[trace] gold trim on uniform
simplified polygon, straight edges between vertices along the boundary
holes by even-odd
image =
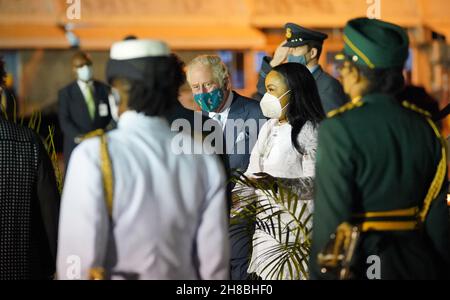
[[[113,203],[113,175],[112,164],[107,145],[107,137],[104,130],[98,129],[87,134],[83,136],[82,140],[84,140],[96,137],[100,137],[100,159],[103,184],[105,195],[105,201],[107,208],[109,216],[112,217]]]
[[[413,217],[418,215],[419,209],[418,207],[415,207],[411,208],[403,209],[387,211],[375,212],[369,212],[357,214],[352,215],[358,218],[366,218],[387,217]]]
[[[368,221],[361,223],[360,227],[362,232],[375,231],[408,231],[417,230],[418,228],[418,222],[416,221]]]
[[[83,136],[82,140],[96,137],[100,137],[100,165],[102,176],[103,186],[105,198],[105,202],[108,214],[110,218],[112,218],[113,208],[113,177],[112,164],[110,156],[108,150],[107,140],[107,136],[104,130],[98,129]],[[89,280],[105,280],[105,269],[100,267],[94,267],[89,270]]]
[[[423,202],[423,205],[421,210],[417,207],[406,209],[395,210],[382,212],[367,212],[360,214],[355,214],[354,217],[359,218],[367,218],[365,219],[380,217],[415,217],[417,220],[409,221],[400,221],[396,220],[382,221],[375,221],[365,220],[359,224],[362,231],[393,231],[414,230],[418,229],[420,225],[424,223],[428,214],[431,204],[438,196],[445,179],[447,170],[447,154],[446,143],[443,139],[436,124],[431,119],[431,114],[427,111],[422,109],[407,101],[403,101],[402,105],[406,108],[421,114],[425,117],[430,126],[441,143],[441,157],[434,177]]]
[[[345,35],[344,36],[344,41],[358,56],[362,58],[365,63],[370,67],[368,68],[374,69],[375,67],[375,66],[371,61],[360,49],[356,47],[352,41]],[[357,61],[359,59],[353,59],[353,61]]]
[[[292,32],[291,28],[287,28],[286,34],[286,38],[289,39],[292,37]]]
[[[328,118],[331,118],[335,116],[343,113],[350,110],[360,107],[364,105],[364,103],[360,101],[356,101],[358,102],[350,102],[344,105],[337,109],[330,111],[327,115]]]
[[[402,104],[404,107],[419,113],[427,117],[427,118],[431,118],[431,113],[418,107],[415,105],[405,100],[405,101],[402,102]]]
[[[96,281],[105,280],[105,270],[102,268],[91,268],[89,271],[89,280],[94,280]]]

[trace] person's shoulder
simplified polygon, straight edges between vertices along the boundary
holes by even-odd
[[[59,89],[58,93],[61,98],[62,95],[66,95],[69,94],[71,90],[75,88],[78,84],[77,81],[72,81],[64,86],[60,89]]]
[[[97,80],[93,80],[94,85],[99,87],[101,88],[109,91],[110,90],[110,86],[107,84],[101,81]]]
[[[420,118],[421,119],[431,119],[432,117],[432,113],[424,109],[423,109],[411,102],[406,100],[405,100],[401,102],[401,105],[408,111],[413,112],[413,115]]]
[[[233,92],[233,96],[234,94],[235,101],[239,101],[243,103],[244,105],[249,106],[258,106],[259,108],[259,103],[257,100],[241,95],[238,93],[234,91]]]
[[[258,117],[259,118],[264,118],[260,105],[260,102],[254,99],[247,97],[241,95],[235,92],[233,92],[235,96],[235,101],[239,102],[243,107],[253,115]]]
[[[38,142],[40,138],[38,134],[32,129],[19,124],[14,123],[0,118],[0,139],[14,140],[18,141],[34,143]]]
[[[354,112],[359,111],[363,106],[364,108],[364,102],[360,101],[356,102],[350,102],[345,104],[340,107],[329,112],[327,114],[328,119],[341,118],[345,116],[346,117],[354,115]]]
[[[307,121],[303,126],[301,130],[301,134],[310,135],[314,136],[318,134],[317,133],[319,129],[319,125],[317,125],[310,121]]]
[[[319,72],[321,72],[321,74],[319,78],[319,81],[321,81],[326,84],[327,87],[330,88],[340,87],[340,84],[338,80],[330,74],[324,70],[320,67]]]
[[[83,139],[83,140],[73,151],[71,155],[71,160],[79,160],[80,158],[81,157],[85,159],[93,161],[93,162],[98,161],[100,155],[100,151],[101,139],[102,135],[95,135],[91,134],[91,136],[87,136],[87,134]]]

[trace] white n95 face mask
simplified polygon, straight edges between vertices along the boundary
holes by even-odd
[[[290,89],[280,97],[278,98],[268,93],[265,93],[260,103],[260,106],[264,116],[271,119],[280,119],[282,112],[288,105],[288,104],[284,107],[282,108],[279,100],[281,99],[289,93],[290,93]]]
[[[89,82],[93,77],[93,70],[92,66],[90,66],[86,65],[82,67],[77,69],[77,71],[78,79],[84,82]]]

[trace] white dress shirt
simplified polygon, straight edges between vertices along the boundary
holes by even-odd
[[[165,120],[146,116],[135,112],[126,112],[120,118],[117,130],[108,133],[108,147],[112,162],[114,181],[113,223],[112,234],[108,233],[111,228],[105,204],[100,165],[100,138],[94,138],[84,142],[74,150],[69,165],[62,197],[59,231],[59,243],[57,263],[58,279],[88,279],[90,268],[103,267],[112,274],[112,279],[122,279],[124,273],[140,279],[177,279],[188,280],[203,279],[214,280],[229,279],[229,249],[226,198],[226,186],[223,168],[215,156],[189,155],[175,155],[171,148],[172,133]],[[80,267],[78,271],[74,262],[78,262]]]
[[[94,88],[93,81],[86,82],[79,80],[77,80],[77,83],[79,87],[80,88],[82,93],[85,100],[85,102],[87,98],[88,100],[87,91],[88,86],[91,90],[93,95],[94,95]]]
[[[229,112],[230,112],[232,101],[233,103],[233,92],[230,91],[229,95],[224,106],[221,111],[222,112],[215,113],[217,112],[209,112],[209,117],[221,123],[223,131],[224,129],[225,131],[225,127]]]

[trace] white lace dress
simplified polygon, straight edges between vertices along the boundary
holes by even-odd
[[[251,154],[249,167],[246,172],[246,176],[262,172],[269,174],[274,177],[280,178],[295,179],[295,187],[294,191],[300,195],[300,203],[298,203],[296,214],[306,203],[306,212],[303,216],[302,221],[313,212],[313,182],[315,174],[315,163],[317,144],[317,130],[310,121],[305,124],[299,134],[298,139],[303,155],[296,150],[291,141],[291,125],[287,123],[280,125],[277,120],[271,120],[263,126],[257,142]],[[286,241],[286,231],[281,231],[281,242],[279,233],[269,235],[266,230],[257,225],[253,239],[253,252],[248,272],[257,274],[264,279],[277,279],[270,274],[271,267],[266,267],[277,256],[269,250],[277,245]],[[257,197],[259,205],[271,204],[275,209],[271,211],[271,215],[280,206],[272,199],[268,199],[261,190],[251,190]],[[305,279],[300,274],[291,276],[287,267],[284,267],[282,279]],[[283,227],[294,220],[290,214],[284,213],[279,216]],[[279,228],[277,220],[273,219],[273,228]],[[264,213],[259,213],[258,220],[264,219]],[[311,230],[312,218],[307,223],[307,227]],[[295,240],[295,236],[291,234],[288,241]],[[301,265],[306,267],[306,262]]]

